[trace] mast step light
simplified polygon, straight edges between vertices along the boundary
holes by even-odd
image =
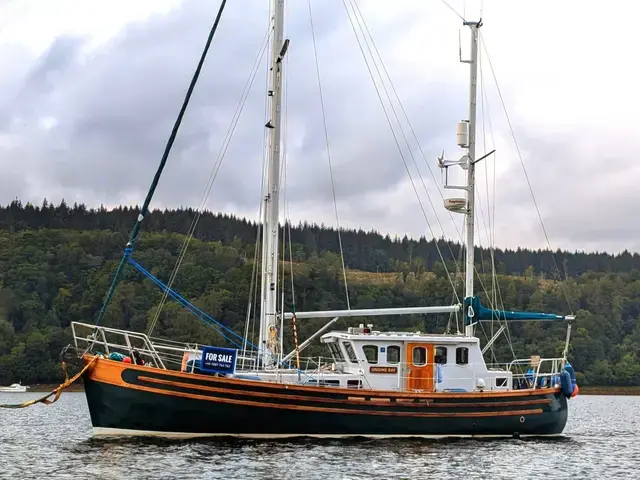
[[[463,148],[469,148],[469,120],[462,120],[457,123],[456,133],[457,141],[457,145]]]
[[[467,208],[467,202],[465,198],[449,198],[444,200],[444,205],[446,209],[452,212],[459,213],[465,213]]]

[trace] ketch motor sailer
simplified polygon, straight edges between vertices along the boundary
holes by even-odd
[[[260,227],[262,238],[259,341],[255,344],[226,327],[149,272],[133,258],[133,246],[164,163],[160,167],[120,264],[133,266],[183,307],[224,334],[237,349],[155,340],[149,334],[100,326],[103,309],[96,324],[73,322],[74,347],[84,365],[93,362],[82,376],[95,435],[234,436],[275,438],[293,436],[491,436],[556,435],[562,433],[568,418],[568,399],[578,393],[575,376],[567,358],[573,316],[507,311],[483,306],[474,292],[474,194],[476,164],[487,156],[476,158],[476,107],[479,31],[483,23],[464,21],[471,35],[471,57],[462,61],[470,66],[469,117],[458,124],[457,143],[465,152],[459,161],[438,160],[446,174],[451,167],[460,167],[467,173],[465,186],[444,185],[466,191],[466,198],[445,199],[446,209],[466,216],[465,299],[452,305],[300,312],[287,311],[280,297],[279,262],[282,121],[281,116],[284,67],[289,40],[284,38],[284,0],[272,0],[270,15],[270,82],[268,91],[269,117],[266,126],[270,147],[267,162]],[[567,325],[564,352],[557,358],[530,357],[491,368],[483,356],[511,321],[523,320],[564,321]],[[339,318],[362,318],[435,314],[462,315],[465,331],[445,334],[377,331],[374,325],[359,322],[345,331],[328,331]],[[299,322],[312,318],[324,318],[329,322],[308,339],[285,356],[282,347],[283,321]],[[300,352],[319,336],[330,352],[330,360],[301,368]],[[501,326],[482,348],[474,329],[482,322],[496,322]],[[120,268],[105,302],[105,306],[115,288]],[[223,2],[211,35],[210,42],[223,9]]]

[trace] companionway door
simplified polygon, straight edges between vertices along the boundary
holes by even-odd
[[[434,348],[432,344],[418,343],[407,343],[406,363],[409,370],[407,378],[407,389],[413,390],[434,391]]]

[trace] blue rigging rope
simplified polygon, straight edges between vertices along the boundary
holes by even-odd
[[[177,292],[166,285],[134,260],[125,252],[129,263],[138,270],[160,288],[168,293],[169,296],[186,308],[198,318],[206,324],[211,326],[227,340],[240,349],[244,349],[241,345],[231,338],[223,333],[220,329],[227,331],[241,342],[245,342],[245,338],[235,332],[190,302]],[[246,343],[257,350],[256,346],[247,340]]]
[[[130,264],[138,270],[162,290],[166,291],[169,296],[186,308],[204,323],[213,328],[224,338],[240,349],[238,350],[242,350],[245,348],[228,336],[223,333],[220,329],[227,331],[241,341],[246,343],[257,351],[260,349],[255,345],[196,306],[174,290],[169,287],[134,260],[130,256],[133,250],[131,247],[126,247],[124,255]],[[309,378],[314,378],[297,368],[298,374]],[[290,368],[287,362],[281,361],[279,364]]]

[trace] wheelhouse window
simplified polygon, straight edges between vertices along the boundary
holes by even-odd
[[[334,343],[327,343],[328,347],[333,358],[335,362],[344,362],[345,360],[343,353],[338,344]]]
[[[456,350],[456,364],[460,365],[464,365],[468,364],[468,348],[466,347],[458,347]]]
[[[400,361],[400,347],[398,346],[393,346],[393,345],[387,347],[387,363],[390,364],[398,364]]]
[[[351,363],[357,363],[357,357],[354,349],[351,342],[342,342],[343,345],[347,354],[348,358]]]
[[[413,365],[418,366],[425,366],[427,363],[427,349],[424,347],[417,346],[419,347],[413,347],[412,356]]]
[[[364,345],[362,348],[368,363],[373,364],[377,364],[378,362],[378,346],[374,345]]]
[[[447,364],[447,347],[443,346],[437,346],[435,350],[435,363],[440,364]]]

